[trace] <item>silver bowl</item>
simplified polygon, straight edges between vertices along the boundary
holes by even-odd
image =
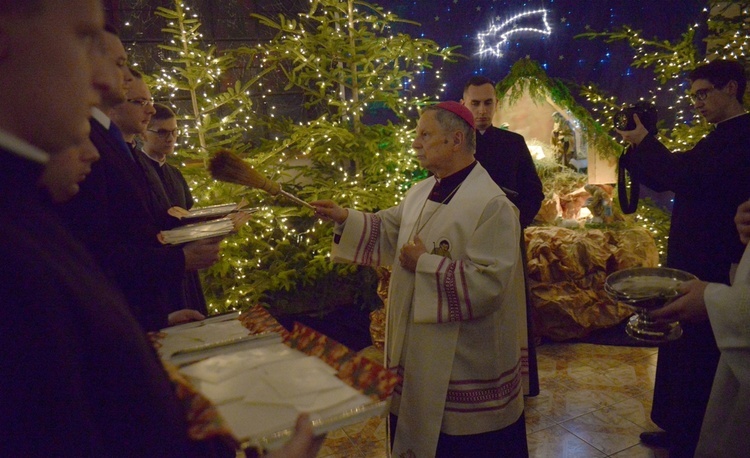
[[[676,269],[661,267],[638,267],[618,271],[608,276],[605,282],[604,289],[614,300],[627,304],[635,309],[636,313],[630,319],[626,328],[627,334],[636,339],[655,343],[659,343],[677,339],[682,335],[682,329],[679,322],[665,323],[659,323],[650,319],[649,312],[662,307],[680,295],[678,288],[681,283],[698,278],[687,272]]]

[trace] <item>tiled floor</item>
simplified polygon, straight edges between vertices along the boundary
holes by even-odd
[[[580,344],[550,343],[537,347],[541,392],[538,396],[526,399],[527,439],[531,458],[591,458],[611,457],[622,458],[669,457],[665,450],[645,447],[639,443],[639,432],[657,429],[649,419],[657,353],[656,348],[621,347]],[[330,433],[317,458],[386,457],[385,436],[385,419],[373,418],[368,421]]]

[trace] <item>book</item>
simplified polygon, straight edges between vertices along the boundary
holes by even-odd
[[[174,229],[161,231],[157,236],[158,240],[163,244],[168,245],[176,245],[198,240],[216,237],[222,237],[227,235],[235,230],[235,226],[234,222],[231,218],[225,217],[186,225]]]
[[[312,355],[303,348],[295,348],[295,343],[319,341],[325,337],[308,328],[295,328],[292,338],[282,342],[281,335],[271,332],[251,334],[239,319],[220,319],[200,326],[178,326],[163,329],[158,350],[161,358],[167,362],[179,366],[179,373],[188,379],[194,388],[213,404],[230,432],[244,446],[257,446],[270,450],[280,447],[293,435],[296,418],[302,412],[309,413],[315,434],[323,434],[385,413],[387,392],[374,394],[358,385],[350,373],[356,373],[365,386],[385,373],[389,381],[396,376],[377,365],[363,365],[360,358],[354,365],[361,370],[351,370],[352,355],[344,356],[348,370],[331,363],[333,358],[342,358],[342,349],[334,350],[336,355]]]
[[[232,203],[220,204],[203,207],[195,207],[189,210],[183,208],[178,206],[174,206],[168,209],[167,213],[171,216],[179,220],[188,222],[191,221],[195,222],[199,221],[224,217],[234,212],[242,212],[253,213],[258,211],[258,208],[243,208],[247,205],[247,201],[243,198],[239,203]]]

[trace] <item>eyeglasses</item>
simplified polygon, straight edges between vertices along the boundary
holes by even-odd
[[[179,129],[169,130],[165,129],[161,129],[155,130],[148,129],[148,131],[156,134],[160,138],[165,140],[173,136],[176,140],[180,133]]]
[[[713,87],[701,89],[696,90],[694,93],[689,93],[688,96],[693,103],[700,101],[704,101],[712,91],[713,91],[717,88]]]
[[[152,106],[154,105],[154,101],[153,100],[141,99],[127,99],[127,102],[143,107],[147,106],[148,105]]]

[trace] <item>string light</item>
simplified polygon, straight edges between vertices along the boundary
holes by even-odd
[[[223,146],[239,152],[258,172],[283,183],[284,187],[304,199],[330,198],[343,205],[371,211],[397,204],[414,180],[415,163],[411,147],[416,110],[444,92],[445,84],[437,84],[437,94],[416,96],[417,78],[423,84],[427,69],[432,69],[428,77],[440,81],[443,72],[433,67],[453,59],[452,48],[442,48],[432,41],[389,32],[398,17],[375,6],[357,8],[350,17],[344,0],[317,0],[311,10],[292,19],[283,16],[274,18],[255,16],[262,24],[276,30],[279,34],[268,42],[245,48],[218,50],[203,38],[197,16],[180,0],[175,0],[174,10],[158,9],[171,33],[162,48],[164,64],[153,79],[154,97],[168,102],[178,114],[180,128],[187,133],[176,148],[177,159],[186,165],[186,176],[198,206],[237,201],[243,197],[259,210],[241,232],[224,240],[221,261],[202,275],[211,312],[250,307],[277,291],[291,290],[320,278],[333,269],[352,269],[330,263],[331,226],[314,218],[308,211],[252,190],[213,181],[204,168],[213,150]],[[276,96],[297,96],[307,111],[321,113],[315,119],[291,121],[277,110]],[[387,111],[389,122],[365,123],[362,118],[379,114]],[[247,80],[234,79],[233,73],[241,63],[252,77]]]
[[[498,58],[503,56],[503,48],[510,40],[511,36],[524,33],[532,33],[547,36],[551,35],[552,29],[548,21],[548,12],[545,8],[518,14],[499,24],[492,23],[486,32],[480,32],[477,37],[479,44],[479,48],[478,55],[484,55],[489,54]],[[517,23],[524,19],[535,19],[540,22],[534,26],[526,26],[520,27]]]
[[[659,118],[669,121],[660,125],[659,138],[669,150],[684,151],[690,149],[711,130],[710,125],[692,109],[692,103],[686,95],[690,85],[686,80],[687,72],[700,65],[715,59],[733,58],[742,61],[746,60],[750,50],[750,24],[746,20],[748,12],[743,8],[744,3],[711,1],[711,8],[702,10],[706,16],[705,23],[696,23],[675,43],[654,39],[644,39],[638,31],[625,27],[613,32],[589,33],[583,35],[591,38],[599,37],[609,41],[623,40],[628,42],[634,52],[634,66],[652,68],[657,87],[643,98],[660,107]],[[665,260],[669,226],[669,215],[650,202],[640,207],[636,220],[654,235],[662,262]],[[592,105],[592,112],[601,125],[610,127],[613,113],[622,107],[615,97],[603,95],[602,91],[592,85],[585,85],[581,93]],[[693,39],[700,27],[708,27],[706,56],[700,59]]]

